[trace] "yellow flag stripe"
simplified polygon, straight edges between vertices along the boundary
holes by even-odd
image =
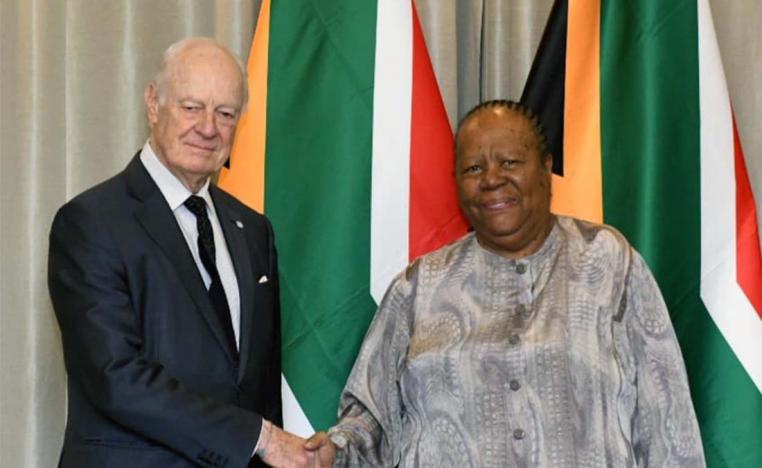
[[[260,212],[264,212],[264,186],[266,130],[268,59],[270,12],[270,0],[264,0],[261,5],[255,33],[247,66],[249,97],[247,109],[241,116],[231,154],[230,169],[223,168],[218,183],[222,188],[231,193],[248,206]]]
[[[564,177],[553,176],[552,212],[568,215],[599,223],[603,221],[600,119],[600,0],[569,0],[568,13],[564,123]]]

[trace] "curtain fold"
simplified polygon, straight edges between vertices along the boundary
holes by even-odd
[[[246,61],[260,1],[256,0],[114,0],[69,0],[62,2],[35,0],[2,0],[0,8],[0,310],[0,467],[48,467],[56,465],[62,440],[65,415],[66,380],[59,335],[46,287],[47,238],[52,218],[58,207],[71,197],[122,169],[148,136],[142,101],[143,89],[157,65],[162,51],[171,43],[185,36],[204,35],[218,38]],[[480,100],[498,98],[519,98],[553,0],[415,0],[451,125]],[[762,222],[762,89],[758,86],[762,72],[762,40],[756,28],[762,21],[762,2],[727,2],[712,0],[713,12],[731,92]]]

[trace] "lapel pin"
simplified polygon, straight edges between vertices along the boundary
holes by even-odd
[[[258,281],[259,284],[267,283],[268,281],[268,279],[266,275],[264,275],[260,277]]]
[[[243,224],[240,220],[236,220],[235,223],[235,224],[239,229],[243,229],[244,225]]]

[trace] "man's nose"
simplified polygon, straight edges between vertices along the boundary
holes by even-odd
[[[214,111],[206,111],[201,113],[195,127],[196,131],[204,137],[207,138],[212,138],[216,136],[218,132],[217,124]]]

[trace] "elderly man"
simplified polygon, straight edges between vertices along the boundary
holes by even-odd
[[[529,109],[512,101],[490,101],[476,107],[463,119],[456,137],[456,181],[461,208],[475,230],[461,239],[413,262],[391,285],[368,332],[340,402],[340,421],[326,434],[316,434],[305,446],[317,452],[324,467],[336,461],[335,466],[398,466],[623,467],[704,466],[702,447],[680,352],[662,297],[643,259],[615,229],[550,213],[551,161],[541,127]]]
[[[68,417],[60,467],[234,467],[305,464],[313,457],[302,450],[302,440],[277,428],[281,424],[278,274],[272,229],[268,220],[210,183],[210,178],[228,158],[235,130],[246,96],[246,80],[242,64],[224,47],[210,39],[196,38],[177,42],[166,51],[154,81],[148,85],[144,95],[151,137],[122,173],[70,200],[56,215],[50,235],[49,288],[62,336],[68,379]]]

